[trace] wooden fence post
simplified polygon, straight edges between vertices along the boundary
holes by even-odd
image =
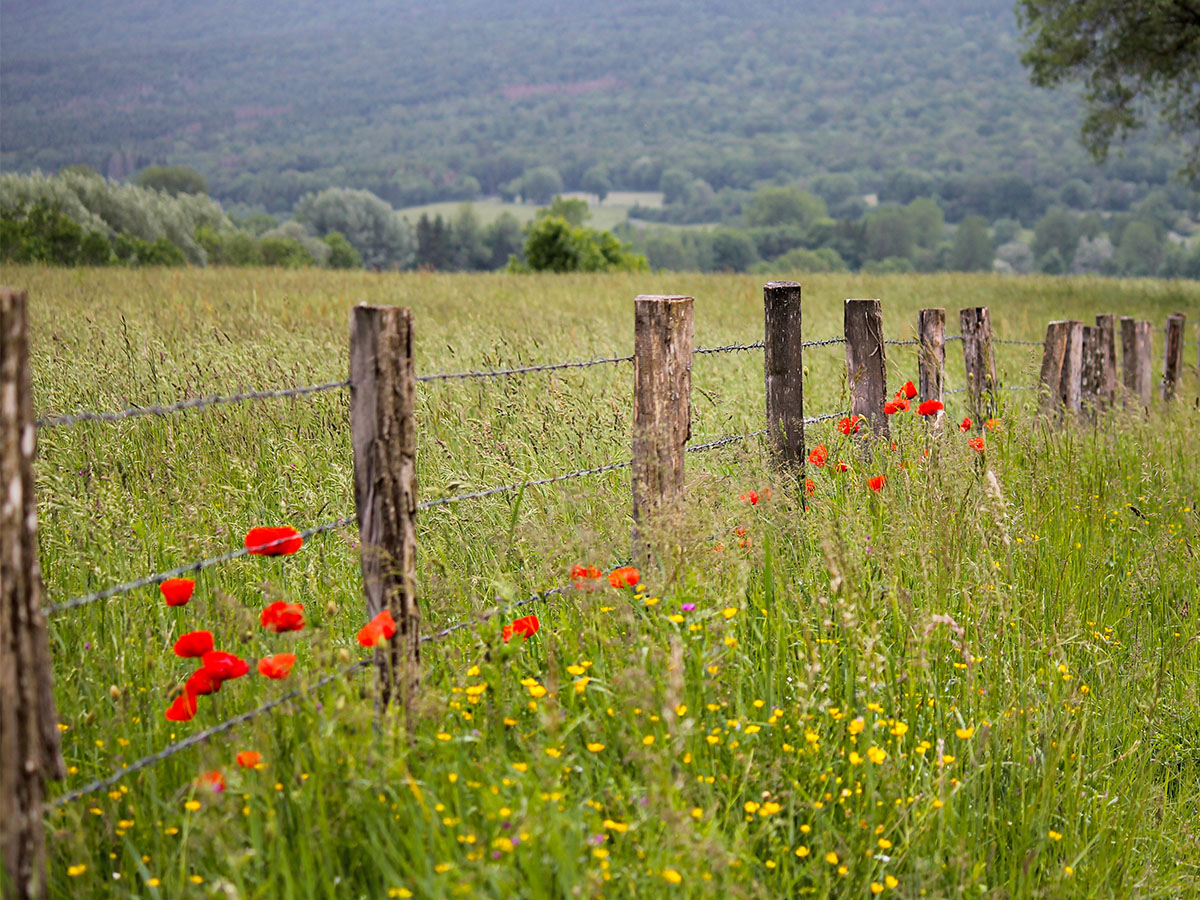
[[[960,308],[960,320],[968,391],[970,398],[970,408],[981,428],[984,419],[994,414],[996,407],[995,400],[996,374],[990,325],[989,307]],[[985,391],[987,395],[986,405],[983,401]]]
[[[1183,335],[1186,318],[1183,313],[1174,313],[1167,317],[1166,327],[1162,389],[1162,396],[1164,401],[1169,401],[1174,398],[1181,368]]]
[[[0,875],[6,900],[24,900],[46,896],[46,858],[43,817],[44,781],[64,777],[45,621],[41,603],[41,576],[38,558],[33,468],[36,445],[28,356],[26,297],[23,292],[0,288],[0,492],[0,661]]]
[[[351,433],[353,446],[355,499],[360,537],[360,550],[368,617],[390,610],[397,626],[396,636],[376,646],[380,710],[384,711],[397,694],[404,705],[407,728],[413,725],[413,707],[419,682],[419,613],[416,594],[416,435],[414,415],[413,323],[411,309],[360,305],[352,310],[350,338]]]
[[[634,533],[634,560],[639,566],[649,563],[652,545],[646,533],[653,527],[652,519],[655,513],[676,501],[683,491],[685,445],[690,436],[690,399],[693,344],[693,298],[682,296],[639,295],[635,300],[634,396],[632,476]]]
[[[777,467],[802,474],[805,461],[805,448],[803,388],[802,308],[801,285],[793,282],[770,282],[764,285],[765,330],[764,334],[766,407],[769,437]]]
[[[945,354],[945,308],[925,308],[918,311],[918,337],[919,343],[918,356],[919,372],[918,397],[920,402],[935,400],[943,402]],[[939,430],[942,426],[944,418],[944,411],[938,411],[932,420],[934,430]]]
[[[1099,406],[1104,409],[1111,408],[1115,401],[1117,384],[1116,337],[1117,316],[1113,314],[1098,314],[1096,318],[1096,326],[1099,330],[1098,336],[1101,370],[1099,375],[1098,392]]]
[[[851,396],[851,417],[864,416],[877,436],[886,437],[890,434],[888,417],[883,411],[886,395],[886,360],[883,333],[881,303],[880,299],[846,299],[844,309],[844,331],[848,377]]]
[[[1081,383],[1083,358],[1082,354],[1083,344],[1083,322],[1078,320],[1067,320],[1067,338],[1058,392],[1063,406],[1070,411],[1077,412],[1081,411]]]
[[[1103,368],[1100,327],[1083,325],[1082,330],[1080,386],[1080,410],[1085,416],[1094,417],[1100,402],[1100,391]]]
[[[1044,344],[1043,357],[1039,380],[1041,393],[1041,410],[1047,415],[1058,409],[1062,402],[1060,390],[1070,328],[1070,323],[1066,321],[1051,321],[1048,325]]]
[[[1146,410],[1150,406],[1152,395],[1152,324],[1147,321],[1139,321],[1123,315],[1121,322],[1123,385],[1124,389],[1123,400],[1125,406],[1141,405]]]

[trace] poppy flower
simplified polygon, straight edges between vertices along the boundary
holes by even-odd
[[[868,485],[871,490],[875,492],[881,492],[886,483],[886,476],[881,475],[870,478],[868,481]]]
[[[268,605],[262,612],[260,616],[260,622],[263,627],[278,633],[290,631],[298,631],[304,628],[305,622],[303,614],[303,605],[277,601]]]
[[[840,419],[838,423],[838,429],[842,434],[847,435],[853,433],[857,433],[860,429],[860,422],[858,416],[851,416]]]
[[[839,460],[835,468],[838,473],[843,473],[849,471],[849,465],[845,462]]]
[[[185,634],[178,639],[174,646],[174,654],[184,658],[198,658],[213,650],[214,646],[213,635],[208,631],[196,631]]]
[[[285,527],[256,527],[247,532],[244,542],[245,549],[252,555],[262,555],[269,556],[294,554],[300,549],[304,540],[294,528]]]
[[[178,722],[190,721],[194,716],[197,710],[196,698],[185,691],[179,695],[165,712],[165,716],[169,721]]]
[[[223,792],[226,788],[225,778],[220,770],[213,770],[203,773],[197,780],[197,787],[210,789],[214,792]]]
[[[186,578],[170,578],[158,585],[168,607],[175,607],[187,604],[193,594],[195,586],[194,580]]]
[[[262,755],[257,751],[242,751],[237,754],[236,761],[240,767],[248,769],[253,768],[261,763]]]
[[[222,681],[209,670],[202,666],[191,675],[185,684],[185,691],[193,697],[215,693],[220,688]]]
[[[984,424],[985,429],[992,431],[997,429],[1002,423],[1000,419],[995,418],[987,419]]]
[[[919,404],[917,411],[918,415],[923,416],[929,416],[934,415],[944,409],[944,405],[941,401],[935,400],[928,400]]]
[[[283,653],[260,659],[257,665],[258,672],[267,678],[276,680],[285,678],[289,675],[296,658],[295,654]]]
[[[209,671],[212,676],[222,682],[242,677],[249,672],[249,666],[247,662],[232,654],[222,651],[211,651],[204,654],[201,658],[203,668]]]
[[[759,501],[759,495],[755,490],[751,490],[740,495],[738,499],[743,502],[749,503],[751,505],[756,505]]]
[[[985,449],[984,437],[978,436],[968,440],[968,446],[975,450],[977,452],[982,454]]]
[[[616,569],[609,574],[609,584],[614,588],[634,587],[640,580],[640,574],[636,568],[627,566]]]
[[[885,414],[891,415],[900,412],[906,411],[911,407],[907,399],[898,397],[892,401],[887,402],[884,407]]]
[[[815,484],[812,479],[806,477],[805,482],[805,488],[807,496],[813,496],[815,493]]]
[[[903,385],[898,394],[902,393],[906,399],[911,400],[915,398],[918,392],[912,381],[910,380]]]
[[[972,421],[969,417],[965,417],[962,421],[959,426],[961,431],[966,432],[970,430],[972,426]]]
[[[371,620],[358,632],[357,639],[359,644],[364,647],[373,647],[382,640],[389,639],[396,633],[396,625],[390,610],[383,610]]]
[[[826,446],[822,443],[812,450],[808,458],[809,462],[818,467],[823,467],[828,459],[828,452]]]
[[[540,624],[536,614],[516,619],[510,626],[504,626],[502,633],[503,641],[507,644],[514,634],[519,634],[523,635],[523,639],[527,639],[539,630]]]

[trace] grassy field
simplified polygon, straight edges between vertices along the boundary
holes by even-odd
[[[656,192],[615,191],[608,195],[603,203],[597,204],[595,195],[581,192],[569,192],[562,195],[569,199],[581,199],[588,203],[591,216],[585,224],[603,230],[610,230],[627,219],[629,211],[636,205],[652,208],[662,208],[662,193]],[[506,213],[511,213],[523,224],[532,221],[540,207],[520,202],[503,202],[495,197],[469,203],[483,224],[488,224]],[[400,214],[414,225],[423,213],[432,217],[440,215],[447,219],[452,218],[463,204],[458,202],[440,202],[400,209]],[[666,225],[662,227],[680,227]]]
[[[844,297],[882,296],[888,337],[911,337],[918,307],[988,305],[1000,336],[1039,339],[1049,317],[1188,312],[1187,371],[1175,409],[1105,416],[1093,427],[1055,427],[1031,417],[1032,392],[1007,392],[981,455],[957,429],[931,440],[911,414],[893,420],[895,447],[861,448],[826,422],[808,436],[830,450],[804,511],[797,486],[771,475],[757,440],[688,456],[688,504],[665,525],[670,549],[634,590],[575,591],[515,610],[512,601],[567,582],[573,564],[621,565],[629,554],[628,470],[433,509],[420,517],[419,587],[425,634],[500,606],[499,615],[423,647],[423,689],[411,742],[396,715],[375,728],[369,674],[350,675],[47,815],[52,897],[438,898],[699,897],[1169,898],[1200,892],[1200,785],[1198,509],[1196,331],[1200,284],[950,275],[805,277],[805,339],[839,336]],[[346,378],[348,309],[359,301],[413,306],[419,373],[631,353],[634,294],[692,293],[698,346],[761,339],[761,282],[746,276],[619,275],[573,277],[196,270],[74,271],[5,267],[0,280],[31,291],[35,409],[45,415]],[[365,620],[353,529],[317,535],[295,557],[244,558],[201,572],[190,604],[169,609],[151,587],[54,616],[49,625],[68,779],[59,794],[345,666],[363,652],[354,639]],[[42,567],[51,603],[237,547],[253,525],[309,526],[353,512],[347,394],[338,392],[41,432],[38,479]],[[423,384],[418,391],[420,495],[426,499],[629,458],[631,369],[623,364],[497,380]],[[758,352],[695,357],[692,443],[762,427],[763,358]],[[250,660],[288,650],[298,659],[286,682],[249,675],[202,699],[194,721],[170,723],[163,713],[193,667],[170,653],[177,636],[211,629],[219,646]],[[809,351],[809,414],[844,408],[841,347]],[[258,612],[273,599],[305,604],[306,629],[277,635],[259,627]],[[997,348],[1005,385],[1034,381],[1037,348]],[[534,612],[542,627],[528,642],[502,643],[501,625]],[[917,375],[912,348],[888,348],[892,388]],[[949,344],[948,384],[962,385],[960,345]],[[239,768],[236,753],[261,752],[259,768]],[[201,777],[219,769],[223,791]]]

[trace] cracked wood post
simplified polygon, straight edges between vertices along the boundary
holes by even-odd
[[[1097,394],[1099,409],[1110,409],[1115,402],[1117,389],[1116,332],[1117,316],[1113,314],[1097,314],[1096,319],[1096,326],[1099,330],[1098,335],[1098,345],[1101,369],[1099,375]]]
[[[4,900],[30,900],[45,897],[47,881],[43,802],[46,781],[66,776],[60,750],[57,712],[53,694],[51,663],[41,599],[41,578],[37,547],[33,463],[36,447],[29,367],[25,293],[0,287],[0,491],[0,673],[0,861]]]
[[[1164,401],[1170,401],[1174,399],[1180,375],[1182,356],[1183,335],[1186,318],[1184,314],[1176,312],[1167,317],[1164,350],[1164,358],[1162,384],[1162,397]]]
[[[802,477],[806,458],[805,445],[803,387],[802,308],[801,285],[793,282],[769,282],[764,287],[764,303],[765,323],[764,342],[767,427],[776,467]]]
[[[945,333],[945,308],[926,308],[918,311],[918,336],[919,344],[918,357],[919,369],[918,400],[923,402],[934,400],[944,403]],[[940,431],[944,422],[944,411],[938,411],[932,419],[932,427],[934,431]]]
[[[1067,320],[1067,339],[1062,367],[1058,393],[1063,406],[1067,411],[1079,412],[1081,408],[1081,395],[1083,327],[1082,320]]]
[[[685,444],[690,437],[690,401],[693,342],[693,298],[684,296],[638,295],[635,300],[634,409],[632,442],[633,558],[639,567],[648,564],[657,545],[650,534],[657,527],[654,518],[674,505],[683,493]]]
[[[989,307],[960,308],[960,322],[970,408],[979,428],[985,419],[991,417],[996,412],[995,391],[997,381],[990,324]],[[983,399],[986,393],[986,405]]]
[[[1080,392],[1081,414],[1088,418],[1094,418],[1101,402],[1100,393],[1103,366],[1101,342],[1101,331],[1099,327],[1083,325],[1082,330]]]
[[[1121,320],[1123,386],[1123,401],[1125,406],[1139,405],[1144,409],[1148,409],[1151,403],[1153,386],[1152,365],[1152,324],[1148,321],[1141,321],[1123,316]]]
[[[844,329],[847,372],[851,397],[850,412],[852,418],[862,416],[867,420],[876,436],[889,437],[890,431],[888,417],[883,411],[886,395],[886,360],[883,333],[881,303],[880,299],[846,299],[844,309]]]
[[[1039,380],[1040,390],[1040,406],[1043,413],[1049,415],[1057,411],[1062,403],[1060,391],[1070,328],[1069,321],[1051,321],[1048,325],[1044,344],[1043,357]]]
[[[419,612],[416,594],[416,437],[414,413],[413,323],[411,309],[360,305],[352,310],[350,337],[351,428],[354,460],[354,492],[360,536],[360,552],[368,617],[389,609],[396,623],[396,636],[375,646],[375,658],[378,674],[380,713],[397,697],[404,705],[406,725],[411,730],[419,676]]]

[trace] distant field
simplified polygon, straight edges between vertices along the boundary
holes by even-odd
[[[626,469],[421,512],[417,584],[425,635],[462,620],[472,625],[422,647],[423,689],[411,742],[394,717],[375,729],[368,676],[347,676],[48,815],[51,897],[614,898],[1170,898],[1194,895],[1200,880],[1200,743],[1195,690],[1200,677],[1200,545],[1195,283],[946,275],[805,277],[804,338],[838,337],[844,297],[882,296],[887,337],[911,338],[918,308],[945,305],[953,334],[959,305],[988,305],[999,336],[1040,340],[1047,319],[1114,311],[1162,321],[1174,309],[1188,313],[1187,370],[1177,406],[1060,429],[1032,417],[1033,392],[1006,392],[982,454],[954,427],[935,439],[911,413],[892,419],[894,443],[865,448],[827,421],[809,427],[809,446],[826,445],[829,464],[807,467],[813,493],[771,470],[757,438],[687,457],[688,503],[665,525],[671,550],[642,576],[642,591],[574,592],[516,609],[512,600],[564,583],[575,563],[614,567],[629,556],[629,477]],[[59,270],[7,266],[0,280],[31,292],[35,407],[39,415],[345,379],[348,312],[358,302],[412,305],[419,374],[631,353],[634,295],[693,294],[698,346],[762,338],[761,278],[720,275],[513,276],[265,270]],[[190,604],[168,609],[152,587],[53,616],[49,628],[68,779],[56,795],[335,671],[363,653],[354,636],[365,620],[354,528],[314,536],[295,557],[239,559],[201,572]],[[40,432],[38,474],[41,562],[51,603],[236,547],[252,525],[312,525],[353,512],[347,393],[336,392]],[[418,389],[419,496],[433,498],[629,459],[631,367],[621,363],[492,380],[423,383]],[[762,428],[763,356],[756,351],[694,357],[692,444]],[[192,722],[167,722],[164,711],[193,666],[170,652],[178,635],[199,628],[247,660],[287,650],[298,660],[283,684],[252,674],[204,697]],[[807,411],[838,411],[846,403],[843,347],[808,350]],[[1035,377],[1040,348],[1004,345],[996,349],[1003,383],[1024,386]],[[259,626],[259,611],[273,599],[304,604],[305,630],[275,635]],[[917,376],[912,347],[887,347],[890,388]],[[530,612],[541,620],[533,639],[504,644],[500,626]],[[961,344],[948,344],[948,385],[963,385]],[[965,415],[961,394],[946,398],[952,423]],[[240,751],[261,752],[259,769],[235,764]]]
[[[604,230],[610,230],[627,219],[628,211],[637,205],[653,208],[662,208],[662,194],[658,192],[636,192],[618,191],[608,195],[602,204],[597,204],[595,195],[569,191],[562,196],[588,201],[591,217],[586,224]],[[519,202],[508,204],[495,197],[469,203],[484,224],[490,223],[506,212],[513,214],[523,224],[533,220],[539,207]],[[459,202],[443,202],[403,208],[399,213],[414,225],[421,215],[452,217],[463,204]]]

